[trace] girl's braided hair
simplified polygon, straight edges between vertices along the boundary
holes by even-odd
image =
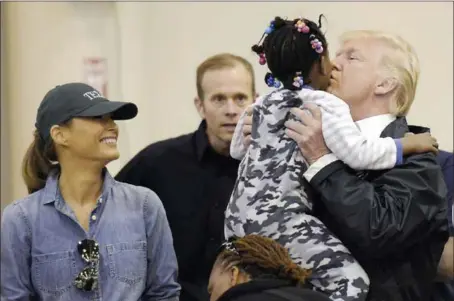
[[[250,275],[253,279],[262,278],[271,278],[291,281],[294,285],[305,284],[307,278],[310,274],[310,271],[302,268],[294,263],[287,250],[281,245],[272,239],[257,235],[248,235],[241,238],[234,238],[223,244],[221,252],[218,256],[217,261],[221,263],[224,267],[236,266],[241,270]]]
[[[296,73],[300,73],[307,85],[309,82],[308,77],[315,63],[320,62],[321,57],[327,53],[327,41],[325,35],[321,30],[321,20],[326,17],[321,14],[318,19],[318,24],[310,20],[303,18],[299,18],[292,20],[285,20],[277,16],[272,22],[272,29],[268,33],[264,33],[258,43],[252,46],[252,51],[266,59],[266,63],[270,71],[265,77],[265,82],[267,82],[270,75],[282,82],[284,87],[292,90],[296,90],[292,83]],[[296,24],[301,21],[305,23],[308,31],[306,33],[298,31]],[[311,43],[312,39],[317,39],[322,47],[320,52],[315,51]]]

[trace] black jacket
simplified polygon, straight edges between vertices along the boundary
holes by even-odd
[[[217,301],[330,301],[330,299],[324,294],[307,289],[293,286],[289,282],[280,280],[254,280],[249,282],[237,285],[226,291]]]
[[[368,300],[379,301],[427,301],[431,294],[439,260],[448,237],[446,189],[442,172],[433,153],[411,155],[404,158],[404,163],[390,170],[378,171],[355,172],[340,161],[333,162],[313,177],[310,183],[316,192],[315,201],[315,213],[346,245],[364,268],[371,280],[370,292]],[[409,131],[416,133],[429,130],[421,127],[408,127],[405,118],[398,118],[385,128],[381,136],[399,138]]]

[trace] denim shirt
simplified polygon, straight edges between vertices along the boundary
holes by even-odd
[[[115,181],[105,170],[103,192],[91,214],[88,232],[79,224],[73,212],[63,199],[58,188],[58,173],[50,175],[44,188],[22,199],[15,201],[4,209],[1,228],[1,301],[37,300],[54,301],[103,300],[108,301],[179,300],[180,287],[177,281],[177,261],[173,246],[173,240],[163,206],[157,195],[149,189]],[[77,250],[77,243],[85,238],[94,239],[99,245],[100,262],[99,260],[98,288],[91,292],[84,292],[75,287],[74,280],[82,269],[87,266]]]

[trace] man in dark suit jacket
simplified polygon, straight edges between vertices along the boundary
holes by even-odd
[[[314,191],[314,212],[349,249],[368,274],[370,279],[369,301],[428,301],[432,295],[439,262],[449,236],[447,214],[446,187],[441,169],[433,153],[414,154],[405,157],[404,162],[389,170],[367,171],[359,172],[351,169],[330,152],[323,139],[321,113],[320,108],[307,106],[311,109],[311,116],[300,109],[292,110],[297,118],[286,123],[288,135],[297,142],[305,159],[310,165],[304,176]],[[413,102],[419,75],[418,59],[412,47],[400,37],[392,34],[372,31],[357,31],[344,35],[334,61],[329,91],[348,103],[353,118],[362,132],[369,137],[384,137],[401,138],[408,132],[419,133],[429,131],[425,128],[408,126],[405,117]]]

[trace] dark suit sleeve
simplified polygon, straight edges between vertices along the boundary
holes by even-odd
[[[406,248],[418,241],[437,232],[447,232],[446,213],[447,215],[446,188],[440,166],[437,163],[433,154],[421,154],[406,158],[404,164],[387,171],[370,181],[359,178],[350,168],[340,161],[336,161],[323,168],[310,180],[310,184],[321,197],[318,201],[322,202],[328,213],[330,227],[337,236],[346,244],[361,252],[367,252],[368,256],[377,258],[385,256],[397,248]]]

